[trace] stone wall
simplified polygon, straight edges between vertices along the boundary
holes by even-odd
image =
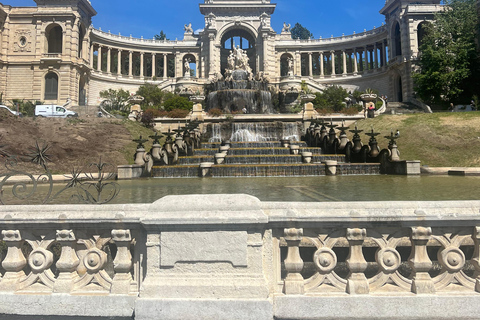
[[[193,195],[189,196],[168,196],[152,204],[92,206],[67,205],[47,206],[1,206],[0,228],[6,249],[1,254],[2,275],[0,279],[0,319],[196,319],[477,319],[480,287],[479,272],[480,232],[479,201],[457,202],[396,202],[316,203],[262,202],[248,195]]]

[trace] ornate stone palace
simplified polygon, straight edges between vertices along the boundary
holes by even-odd
[[[279,34],[269,25],[277,5],[267,0],[205,0],[200,6],[200,12],[205,18],[205,25],[200,33],[194,33],[191,24],[186,26],[183,40],[169,41],[127,37],[92,28],[91,19],[97,13],[89,0],[35,0],[37,7],[16,7],[0,4],[0,91],[5,99],[19,99],[40,100],[49,103],[63,103],[70,98],[73,105],[97,105],[100,101],[99,92],[108,88],[134,91],[147,81],[167,90],[190,89],[194,92],[203,90],[203,85],[215,78],[224,77],[232,50],[239,48],[246,53],[252,73],[267,78],[271,86],[279,90],[298,88],[304,80],[313,91],[318,91],[329,85],[340,85],[350,90],[374,88],[387,95],[390,101],[415,102],[411,72],[416,59],[425,24],[441,9],[440,0],[388,0],[380,11],[385,17],[385,24],[367,31],[339,37],[292,41],[290,25],[285,23]]]

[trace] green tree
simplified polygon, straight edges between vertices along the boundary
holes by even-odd
[[[291,29],[291,33],[292,39],[302,39],[306,40],[309,39],[313,39],[314,36],[313,35],[308,29],[304,27],[299,23],[297,22],[293,28]]]
[[[154,36],[155,40],[169,40],[166,35],[163,31],[162,29],[159,34],[155,35]]]
[[[478,24],[478,19],[475,0],[446,0],[447,9],[443,12],[436,15],[433,23],[425,25],[425,32],[420,49],[419,65],[418,71],[413,74],[417,95],[426,103],[436,106],[446,105],[450,102],[468,102],[477,89],[480,83],[478,54],[475,45],[476,32]]]
[[[345,106],[345,100],[348,96],[348,92],[343,88],[339,86],[332,86],[327,88],[321,93],[316,93],[316,97],[313,103],[316,108],[331,108],[337,112],[342,110]]]
[[[129,111],[127,104],[128,98],[129,100],[130,95],[129,91],[126,91],[122,89],[117,90],[110,89],[104,90],[100,92],[100,97],[105,100],[100,105],[107,111],[119,111],[124,113]]]
[[[164,109],[167,111],[171,111],[175,109],[188,110],[192,110],[193,106],[193,102],[189,101],[190,100],[186,98],[181,96],[175,95],[167,99],[164,104]]]
[[[164,101],[172,96],[170,92],[163,91],[155,85],[148,83],[143,84],[145,85],[140,86],[136,93],[137,95],[142,96],[144,100],[141,105],[143,109],[150,108],[159,109]]]

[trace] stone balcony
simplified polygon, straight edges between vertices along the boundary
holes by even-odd
[[[456,202],[384,202],[312,203],[264,202],[247,195],[167,196],[152,204],[109,205],[103,206],[65,205],[31,206],[0,206],[0,229],[2,236],[0,251],[1,272],[0,283],[0,319],[289,319],[478,319],[478,305],[480,301],[480,201]]]

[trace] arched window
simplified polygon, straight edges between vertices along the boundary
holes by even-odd
[[[58,77],[56,73],[50,72],[45,77],[45,92],[44,99],[47,100],[57,100],[58,98]]]
[[[192,54],[188,54],[184,56],[183,61],[183,76],[188,77],[196,77],[196,58]],[[187,72],[188,70],[188,74]]]
[[[256,58],[255,37],[246,30],[242,29],[233,29],[226,32],[223,36],[221,42],[221,71],[223,75],[228,65],[228,58],[230,54],[233,49],[238,47],[246,52],[249,59],[249,65],[255,75],[256,71]]]
[[[402,54],[401,35],[400,26],[398,22],[395,24],[394,31],[394,38],[393,40],[395,47],[394,46],[395,52],[394,50],[395,56],[401,56]]]
[[[63,45],[63,32],[62,28],[58,25],[53,25],[49,26],[46,31],[46,35],[48,48],[48,53],[62,53]]]
[[[417,34],[418,48],[420,48],[423,43],[424,38],[426,34],[426,28],[428,25],[430,23],[425,21],[420,23],[417,28]]]

